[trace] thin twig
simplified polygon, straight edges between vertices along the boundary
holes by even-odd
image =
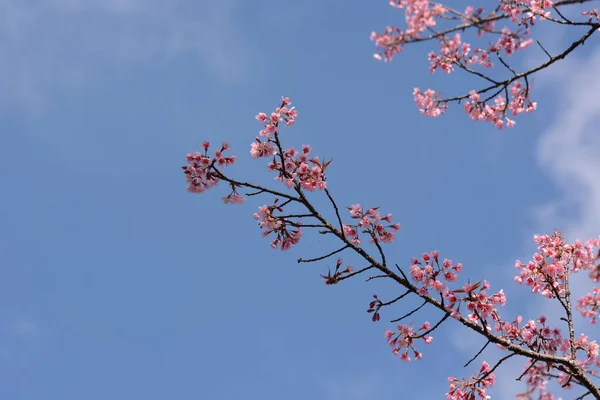
[[[484,346],[465,364],[464,365],[463,367],[466,367],[474,361],[485,349],[491,342],[488,340]]]
[[[318,261],[325,259],[342,251],[348,248],[348,246],[346,245],[338,249],[323,256],[310,259],[308,259],[298,258],[297,262],[300,263],[306,263]]]

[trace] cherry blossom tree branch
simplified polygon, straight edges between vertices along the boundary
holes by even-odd
[[[600,247],[600,240],[591,240],[587,243],[566,244],[558,231],[552,236],[535,236],[541,254],[536,253],[530,263],[524,264],[519,261],[515,265],[520,271],[517,281],[532,287],[532,291],[556,300],[564,307],[569,328],[569,339],[562,338],[559,330],[548,327],[543,316],[520,327],[522,317],[517,317],[514,323],[503,321],[497,307],[507,302],[503,290],[489,296],[485,291],[491,287],[487,281],[469,282],[456,290],[447,286],[456,281],[463,267],[447,259],[440,261],[438,252],[424,253],[420,259],[413,259],[407,274],[397,263],[398,275],[388,267],[383,245],[392,242],[400,225],[392,223],[392,214],[382,215],[378,207],[366,209],[357,204],[347,208],[352,222],[345,225],[335,201],[327,189],[325,172],[329,163],[310,156],[311,148],[304,145],[301,151],[284,147],[280,141],[279,124],[285,121],[287,126],[293,124],[297,115],[294,108],[289,108],[290,100],[284,97],[281,104],[271,116],[261,113],[256,118],[266,126],[251,145],[252,157],[272,159],[267,166],[288,189],[287,193],[231,178],[219,168],[235,163],[235,156],[224,156],[230,147],[224,142],[214,156],[208,156],[209,143],[203,143],[204,153],[192,153],[187,156],[188,165],[183,167],[190,193],[201,193],[224,181],[231,187],[231,193],[222,199],[227,204],[245,201],[236,191],[240,188],[253,189],[252,196],[263,195],[276,196],[271,205],[263,205],[255,215],[265,236],[276,236],[270,246],[286,250],[298,243],[303,229],[318,228],[320,233],[334,235],[341,243],[341,247],[322,256],[309,259],[300,258],[297,262],[317,262],[348,250],[366,262],[366,267],[356,271],[340,258],[323,278],[329,286],[371,270],[377,270],[379,274],[368,279],[387,277],[405,289],[403,294],[388,302],[382,302],[375,294],[368,311],[374,321],[380,320],[380,310],[410,295],[421,298],[422,304],[393,322],[399,322],[429,305],[443,313],[440,319],[433,327],[426,321],[415,331],[412,325],[398,325],[398,332],[387,331],[385,335],[395,354],[410,361],[409,349],[417,360],[423,355],[414,346],[417,339],[429,344],[433,338],[429,335],[450,317],[457,320],[461,325],[486,338],[487,343],[467,365],[483,352],[490,342],[510,353],[491,366],[485,360],[478,375],[465,380],[451,379],[449,395],[457,399],[464,394],[482,393],[494,383],[494,371],[504,360],[516,355],[532,361],[520,378],[527,376],[551,378],[561,381],[562,376],[550,374],[550,369],[567,374],[562,386],[570,387],[571,381],[585,388],[595,398],[600,399],[600,388],[590,380],[597,374],[591,365],[598,359],[598,344],[584,337],[576,338],[574,332],[569,275],[580,270],[591,270],[590,277],[594,282],[600,280],[599,268],[593,263],[600,258],[600,251],[594,259],[593,248]],[[309,200],[306,191],[324,190],[337,215],[335,225]],[[580,303],[585,312],[596,306],[596,298],[590,294]],[[377,260],[360,241],[366,236],[382,260]],[[282,211],[291,204],[303,209],[288,214]],[[577,357],[577,350],[585,352],[588,358],[584,360]],[[465,315],[459,310],[462,304],[471,314]],[[317,222],[309,224],[302,222],[305,217]],[[547,372],[540,369],[541,362],[549,367]]]
[[[492,85],[477,91],[478,94],[482,94],[494,89],[501,87],[504,88],[508,87],[512,83],[522,78],[528,77],[542,70],[547,68],[558,61],[565,58],[578,47],[584,44],[586,40],[600,28],[600,23],[598,24],[592,24],[592,25],[585,34],[575,41],[559,55],[552,57],[544,63],[525,72],[517,74],[512,77],[505,80],[497,82]],[[439,102],[447,103],[455,101],[459,102],[470,97],[470,94],[463,95],[441,100]],[[468,72],[477,74],[474,72],[468,71]]]
[[[465,99],[465,110],[472,119],[492,122],[498,128],[515,126],[515,121],[508,117],[509,112],[514,116],[535,111],[537,103],[530,100],[529,84],[527,78],[561,60],[586,42],[592,34],[600,29],[600,17],[596,9],[582,13],[585,19],[580,20],[568,19],[561,10],[569,5],[590,3],[594,0],[559,1],[541,0],[499,0],[499,5],[486,16],[482,7],[476,10],[469,6],[463,13],[442,4],[428,1],[394,0],[390,4],[397,9],[405,9],[407,27],[403,30],[397,27],[387,27],[383,33],[372,33],[371,38],[380,50],[374,57],[389,62],[409,44],[431,41],[440,42],[440,53],[431,52],[428,56],[431,73],[440,70],[446,73],[452,73],[455,67],[486,81],[486,86],[455,96],[440,98],[440,92],[429,89],[422,91],[417,87],[413,94],[418,107],[422,114],[432,117],[441,116],[452,102],[459,104]],[[551,56],[547,50],[543,49],[550,60],[519,74],[501,54],[512,56],[515,52],[527,49],[534,40],[529,37],[533,25],[539,22],[553,23],[563,26],[574,27],[589,27],[587,31],[556,56]],[[476,29],[477,36],[490,35],[498,36],[496,43],[490,43],[487,48],[473,48],[462,35]],[[485,72],[479,71],[474,67],[481,66],[489,69],[493,67],[493,56],[512,74],[504,79],[493,78]],[[494,28],[496,23],[505,20],[516,25],[516,31],[506,27],[500,30]],[[437,19],[447,21],[460,21],[456,26],[437,28]],[[479,99],[481,95],[495,90],[495,94],[484,100]],[[521,80],[525,81],[527,87],[523,90]],[[552,16],[553,11],[559,18]]]

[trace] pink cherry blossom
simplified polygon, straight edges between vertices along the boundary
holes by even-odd
[[[598,315],[600,308],[600,287],[594,287],[592,293],[589,293],[580,298],[577,303],[577,310],[579,310],[584,318],[589,318],[592,324],[596,324]]]
[[[485,400],[491,398],[487,395],[486,391],[496,383],[496,376],[492,371],[492,367],[486,362],[484,360],[478,374],[467,379],[460,380],[453,377],[449,377],[448,380],[450,383],[449,390],[446,394],[446,398],[450,400],[468,400],[483,399]]]
[[[348,214],[340,213],[337,204],[327,189],[325,173],[332,161],[322,161],[312,154],[311,146],[303,145],[301,150],[283,145],[279,128],[282,121],[288,126],[295,122],[297,114],[288,97],[284,98],[272,114],[260,113],[255,118],[265,126],[251,144],[250,155],[254,158],[268,158],[267,168],[284,187],[278,190],[234,179],[225,174],[224,167],[236,163],[236,157],[228,154],[230,147],[225,141],[209,156],[209,142],[202,142],[203,151],[188,154],[183,168],[189,192],[201,193],[223,181],[232,189],[222,200],[228,204],[241,204],[247,199],[238,193],[239,188],[249,189],[247,196],[274,195],[272,203],[260,206],[254,216],[264,237],[268,237],[274,249],[288,250],[299,242],[305,230],[314,230],[342,242],[342,247],[327,254],[310,259],[299,258],[297,262],[316,262],[346,251],[351,252],[367,265],[355,268],[340,259],[321,276],[327,285],[334,285],[367,271],[378,271],[367,279],[390,278],[407,291],[387,302],[374,295],[367,311],[374,322],[380,322],[383,310],[410,295],[422,301],[421,305],[394,320],[395,330],[386,330],[384,335],[394,354],[404,361],[418,360],[425,356],[423,349],[417,347],[421,340],[427,345],[433,341],[432,332],[449,317],[458,320],[463,328],[475,332],[507,354],[493,366],[484,360],[478,372],[467,379],[449,378],[448,399],[488,399],[488,391],[495,383],[494,369],[509,357],[519,356],[527,362],[522,378],[528,386],[520,398],[553,399],[554,395],[547,389],[551,382],[565,390],[581,386],[600,397],[600,392],[588,378],[598,376],[600,345],[586,335],[575,331],[571,305],[573,286],[569,286],[570,277],[583,271],[593,283],[600,281],[600,238],[568,243],[557,230],[551,235],[534,235],[537,250],[528,261],[514,263],[520,274],[514,280],[551,301],[557,301],[564,314],[556,325],[543,316],[529,320],[521,316],[503,318],[501,311],[507,300],[504,289],[491,291],[492,284],[485,280],[471,281],[462,277],[465,267],[447,258],[440,260],[439,250],[422,253],[420,258],[413,258],[409,265],[395,265],[395,270],[386,259],[381,243],[392,243],[400,226],[390,213],[381,213],[379,207],[366,208],[357,203],[347,207]],[[491,105],[475,90],[470,92],[467,107],[472,118],[488,120],[499,126],[514,122],[505,115],[530,112],[536,107],[528,98],[529,86],[523,87],[521,81],[515,81],[508,91],[508,99],[498,94]],[[440,68],[460,67],[466,64],[470,49],[456,34],[453,42],[447,42],[437,61]],[[596,324],[600,303],[600,288],[594,287],[591,292],[579,298],[575,306],[583,317]],[[416,330],[411,323],[398,323],[416,314],[423,306],[433,306],[442,316],[434,325],[426,321]],[[440,105],[439,94],[429,90],[423,94],[416,88],[415,97],[426,113],[442,112],[446,107]],[[324,192],[334,218],[330,221],[306,195],[318,189]],[[509,54],[518,50],[520,42],[506,31],[501,31],[508,36],[496,50]],[[420,18],[428,19],[424,5],[406,0],[396,5],[418,7]],[[375,256],[360,246],[364,235],[374,244]],[[525,16],[517,5],[518,12],[511,13],[524,24],[535,20]],[[467,17],[478,14],[480,10],[468,10]],[[546,15],[538,11],[533,14],[539,20]],[[486,52],[474,52],[479,60]]]

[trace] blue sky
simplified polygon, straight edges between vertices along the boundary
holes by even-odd
[[[410,47],[390,65],[374,61],[369,34],[401,20],[403,15],[382,2],[307,1],[285,4],[273,0],[255,1],[61,0],[24,2],[0,0],[0,173],[5,193],[0,199],[0,398],[17,400],[176,399],[352,399],[444,398],[447,375],[468,376],[474,371],[461,367],[475,352],[452,323],[438,333],[420,361],[409,365],[393,357],[383,337],[391,319],[407,310],[405,305],[384,313],[380,322],[372,324],[366,312],[372,293],[391,296],[399,290],[389,283],[354,281],[327,288],[318,274],[326,272],[327,263],[297,265],[297,257],[313,257],[331,249],[326,241],[308,234],[297,248],[285,253],[272,250],[251,217],[258,206],[270,201],[253,199],[238,207],[220,203],[224,187],[199,196],[186,193],[181,169],[185,153],[199,149],[201,141],[229,141],[240,162],[230,170],[242,177],[276,186],[260,161],[249,159],[249,145],[259,130],[254,114],[274,109],[282,95],[291,96],[300,118],[283,136],[288,145],[312,144],[315,154],[333,159],[327,183],[340,205],[380,206],[403,225],[396,242],[388,248],[388,257],[401,265],[423,252],[439,248],[442,256],[465,264],[465,277],[486,278],[509,294],[508,315],[519,311],[533,318],[540,314],[537,302],[520,309],[527,290],[511,284],[514,259],[525,259],[535,250],[530,235],[560,228],[573,238],[600,234],[600,142],[591,129],[600,122],[598,68],[600,48],[596,37],[570,59],[537,78],[535,95],[540,111],[517,119],[517,127],[502,131],[470,120],[456,107],[437,120],[420,116],[411,98],[414,86],[458,93],[475,82],[458,74],[452,77],[429,75],[425,56],[431,46]],[[559,31],[539,29],[547,48],[559,49],[570,37]],[[518,387],[510,384],[494,393],[507,399]],[[425,311],[415,318],[415,325],[438,316]],[[544,56],[533,52],[521,67]],[[325,206],[322,198],[315,194],[315,203]]]

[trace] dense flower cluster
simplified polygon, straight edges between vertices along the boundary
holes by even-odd
[[[257,122],[264,124],[263,128],[259,133],[259,137],[255,137],[255,142],[252,143],[250,153],[252,157],[257,158],[272,156],[276,154],[276,149],[274,137],[279,131],[279,123],[284,121],[289,128],[297,119],[297,113],[295,107],[289,108],[287,107],[292,104],[288,97],[282,97],[282,104],[274,110],[268,117],[266,113],[262,112],[256,115]],[[261,141],[260,137],[264,137]]]
[[[421,256],[422,262],[419,259],[413,258],[410,268],[410,274],[413,281],[419,285],[418,293],[422,295],[429,295],[429,289],[433,290],[437,292],[441,292],[447,287],[442,281],[451,282],[457,281],[457,274],[462,271],[462,264],[457,264],[453,265],[451,260],[444,259],[441,266],[439,262],[439,251],[435,250],[430,253],[425,253]]]
[[[533,111],[537,108],[537,103],[529,101],[527,90],[522,88],[522,83],[518,81],[513,84],[510,91],[513,99],[507,104],[506,99],[502,96],[495,97],[493,106],[480,99],[480,94],[471,90],[469,97],[470,101],[465,102],[464,109],[473,120],[483,120],[491,122],[497,127],[501,129],[506,121],[506,126],[510,127],[514,126],[515,121],[506,116],[507,111],[511,111],[513,116],[523,113],[529,113]]]
[[[578,380],[570,374],[565,373],[564,369],[558,368],[553,364],[533,359],[529,359],[524,371],[523,375],[528,388],[526,392],[517,395],[517,399],[521,400],[536,398],[547,400],[561,399],[554,396],[550,391],[549,384],[552,379],[556,379],[557,383],[564,389],[571,389]],[[600,363],[598,360],[599,345],[594,341],[590,342],[587,336],[582,335],[577,339],[575,339],[575,348],[585,352],[587,359],[577,361],[578,365],[583,368],[585,372],[593,376],[597,376],[597,371],[589,366],[594,365],[600,368]],[[537,393],[537,397],[533,395]]]
[[[466,303],[467,309],[471,313],[467,315],[469,321],[476,323],[482,320],[482,322],[487,329],[491,329],[487,322],[487,318],[492,318],[495,322],[499,321],[499,316],[497,308],[498,304],[502,306],[506,304],[506,299],[503,290],[491,295],[486,294],[486,290],[490,288],[489,282],[485,281],[479,281],[473,284],[468,283],[463,285],[462,289],[450,290],[446,290],[443,294],[446,304],[446,308],[456,319],[459,315],[460,307],[461,302]]]
[[[470,94],[449,99],[440,99],[437,91],[430,89],[423,91],[417,88],[414,93],[415,102],[422,114],[432,117],[440,116],[447,107],[448,101],[460,101],[470,98],[464,109],[473,120],[492,122],[498,128],[515,126],[515,121],[505,116],[508,111],[512,111],[512,115],[533,112],[537,105],[529,99],[527,76],[538,71],[534,69],[524,74],[517,74],[502,57],[514,55],[518,51],[529,47],[535,42],[531,37],[531,27],[538,21],[551,20],[558,23],[585,24],[567,20],[557,8],[554,15],[555,3],[550,0],[498,0],[498,5],[486,12],[483,7],[476,8],[469,6],[462,12],[429,0],[390,0],[390,6],[405,10],[406,29],[388,25],[382,33],[371,32],[371,39],[379,50],[374,56],[378,60],[391,61],[409,43],[431,40],[439,41],[440,49],[439,53],[431,52],[428,56],[432,73],[439,69],[449,74],[457,68],[488,81],[489,87],[477,91],[473,90]],[[477,70],[478,65],[487,68],[493,68],[492,55],[511,73],[511,77],[502,82]],[[476,47],[463,40],[461,32],[476,30],[476,37],[491,35],[497,36],[496,41],[487,40],[483,47]],[[597,9],[581,13],[585,16],[589,16],[587,24],[600,20]],[[516,25],[516,29],[511,29],[507,26],[497,29],[496,23],[502,20],[507,20]],[[510,84],[514,84],[511,91],[512,101],[498,94],[507,91]],[[480,100],[479,96],[491,89],[493,93],[488,99]],[[460,22],[450,29],[446,24],[453,20]],[[521,89],[522,81],[526,82],[527,89]]]
[[[415,339],[422,339],[426,344],[430,344],[434,338],[426,335],[430,332],[431,327],[429,322],[425,322],[417,331],[413,331],[412,325],[403,325],[401,324],[397,325],[397,333],[390,330],[385,331],[385,337],[392,349],[394,354],[399,355],[400,359],[407,361],[411,361],[411,356],[408,354],[410,349],[416,361],[422,358],[422,353],[416,350],[413,346]]]
[[[429,71],[434,74],[438,68],[449,74],[454,71],[455,64],[471,65],[478,62],[487,67],[492,67],[488,53],[483,50],[479,56],[477,53],[471,55],[471,44],[462,41],[461,34],[456,33],[453,38],[440,41],[440,53],[430,52],[428,56],[430,63]]]
[[[564,354],[569,352],[570,348],[569,339],[563,336],[560,329],[551,327],[547,325],[547,321],[545,316],[540,316],[536,321],[530,320],[522,326],[520,326],[524,319],[518,315],[513,323],[503,322],[497,324],[496,329],[502,336],[510,340],[511,342],[531,348],[536,348],[541,353],[555,355],[560,353]]]
[[[433,117],[439,116],[444,113],[448,106],[445,104],[440,103],[439,97],[439,93],[432,90],[433,89],[427,89],[424,93],[418,88],[414,88],[413,94],[415,101],[421,113],[428,116]]]
[[[260,206],[258,212],[254,213],[254,219],[258,220],[260,228],[263,229],[263,236],[267,237],[271,234],[275,234],[275,238],[271,243],[272,248],[279,248],[282,250],[286,250],[298,243],[302,235],[301,221],[297,221],[293,223],[285,218],[275,216],[273,211],[283,211],[283,208],[276,203],[280,200],[276,198],[273,205],[269,206],[266,205]]]
[[[376,45],[383,48],[382,52],[373,56],[379,60],[391,61],[397,53],[401,52],[404,45],[408,42],[419,39],[421,33],[437,24],[436,17],[440,17],[447,12],[446,8],[436,2],[431,8],[428,0],[391,0],[390,5],[398,9],[405,9],[407,29],[403,31],[396,27],[387,27],[384,33],[380,34],[373,32],[371,34],[371,40],[375,41]]]
[[[550,11],[554,5],[552,0],[505,0],[500,2],[500,9],[510,16],[511,22],[517,22],[521,25],[534,25],[537,18],[543,21],[545,19],[550,17]]]
[[[295,107],[287,107],[292,104],[288,97],[282,97],[282,103],[268,117],[266,113],[258,113],[255,117],[259,123],[264,124],[263,128],[259,133],[259,137],[255,137],[255,142],[252,143],[250,153],[253,158],[259,158],[272,156],[276,154],[276,149],[274,137],[278,134],[280,122],[285,122],[288,127],[292,125],[297,120],[297,112]],[[261,141],[260,137],[264,137]]]
[[[584,318],[589,318],[592,325],[597,323],[598,312],[600,309],[600,287],[594,287],[592,293],[588,293],[578,300],[577,306],[577,310],[579,310]]]
[[[533,238],[539,246],[540,253],[534,253],[533,260],[525,264],[517,260],[514,266],[520,270],[520,275],[514,278],[517,283],[530,286],[533,293],[538,293],[548,298],[562,297],[565,293],[565,284],[569,275],[583,270],[590,271],[589,277],[594,281],[599,281],[598,269],[594,262],[599,258],[597,252],[600,247],[600,239],[589,239],[585,244],[580,241],[570,244],[565,241],[560,233],[556,232],[551,236],[545,235],[541,236],[537,235]]]
[[[255,158],[272,157],[272,161],[267,165],[268,169],[279,173],[276,179],[284,183],[289,189],[298,185],[304,189],[310,191],[326,188],[325,171],[330,162],[321,162],[318,157],[309,158],[311,147],[303,144],[301,152],[293,148],[283,150],[278,148],[277,136],[280,122],[285,122],[289,128],[297,119],[297,112],[295,107],[287,107],[292,104],[288,97],[283,97],[281,105],[269,116],[265,113],[259,113],[256,118],[264,127],[251,145],[250,154]]]
[[[278,127],[280,122],[285,122],[287,127],[291,126],[297,120],[297,112],[294,106],[290,108],[288,106],[292,104],[289,97],[282,97],[281,105],[274,110],[268,117],[266,113],[261,112],[257,114],[255,118],[261,123],[264,124],[264,128],[259,133],[259,135],[269,139],[274,135],[278,133]]]
[[[235,163],[236,157],[234,156],[226,157],[222,154],[230,148],[226,142],[223,142],[220,150],[216,150],[213,157],[208,156],[208,150],[210,146],[209,142],[205,142],[201,145],[204,149],[204,154],[197,152],[186,155],[187,165],[182,166],[188,185],[187,191],[193,193],[202,193],[208,189],[215,186],[220,180],[215,171],[215,163],[221,166],[230,165]]]
[[[405,361],[422,358],[423,354],[413,347],[420,338],[428,345],[433,340],[431,333],[450,315],[501,347],[526,358],[533,354],[555,357],[554,361],[530,359],[524,374],[529,389],[520,398],[531,398],[536,392],[542,400],[554,399],[547,387],[552,378],[566,390],[576,383],[583,384],[582,375],[597,376],[600,365],[598,343],[582,334],[575,338],[570,311],[569,276],[584,270],[593,282],[600,281],[600,238],[567,243],[558,231],[552,235],[534,236],[539,249],[528,263],[515,262],[520,274],[514,280],[547,298],[557,299],[567,311],[569,334],[564,336],[559,328],[549,326],[545,316],[525,322],[520,314],[511,322],[503,321],[497,307],[507,304],[503,289],[489,295],[490,284],[484,280],[473,283],[468,282],[456,289],[449,288],[463,270],[462,264],[446,259],[440,262],[439,251],[435,250],[412,260],[407,274],[401,269],[397,281],[407,289],[406,293],[391,301],[383,303],[375,294],[368,310],[374,322],[380,320],[380,310],[410,294],[416,294],[425,300],[422,305],[394,322],[398,322],[411,315],[425,305],[432,304],[446,313],[435,326],[426,321],[415,331],[412,325],[397,324],[396,331],[386,330],[385,337],[393,352]],[[326,188],[325,171],[330,162],[322,162],[316,157],[309,157],[312,148],[305,144],[299,152],[292,147],[284,150],[278,136],[279,123],[293,124],[297,115],[288,98],[282,98],[282,104],[269,116],[261,112],[256,118],[265,125],[249,151],[254,158],[270,157],[268,169],[277,173],[276,179],[296,193],[291,195],[231,179],[221,172],[220,167],[230,165],[236,161],[235,156],[224,156],[230,146],[225,142],[209,157],[209,142],[202,143],[203,151],[186,155],[187,163],[183,168],[190,193],[202,193],[223,180],[231,186],[231,193],[222,199],[227,204],[241,203],[245,199],[236,192],[240,186],[276,195],[272,204],[260,206],[254,215],[264,236],[272,236],[271,247],[287,250],[299,242],[304,228],[326,229],[320,233],[338,233],[308,202],[303,192]],[[366,209],[355,203],[348,210],[353,223],[344,225],[338,213],[346,241],[344,247],[325,256],[303,261],[310,262],[324,259],[349,248],[363,253],[350,243],[357,245],[361,243],[360,235],[367,235],[372,243],[376,243],[384,259],[379,243],[391,243],[401,226],[392,222],[392,214],[382,216],[378,207]],[[514,115],[535,110],[520,82],[514,82],[510,90],[513,99],[508,105],[502,97],[496,97],[496,106],[491,106],[480,100],[477,92],[472,92],[467,106],[473,119],[490,119],[499,126],[507,109]],[[449,378],[450,386],[446,397],[451,400],[489,399],[487,391],[495,382],[494,370],[502,360],[493,367],[484,361],[478,374],[466,379]],[[481,62],[483,52],[469,56],[470,49],[457,35],[440,56],[434,56],[435,67],[450,73],[453,66],[445,57],[459,57],[465,62]],[[372,258],[366,257],[371,265],[356,272],[339,257],[334,269],[322,276],[328,286],[372,268],[376,268],[384,273],[377,278],[392,275],[385,262],[380,267]],[[596,287],[577,301],[577,308],[584,317],[596,324],[600,305],[600,288]],[[422,93],[416,88],[415,97],[425,113],[432,115],[443,112],[436,93],[430,90]],[[433,14],[424,13],[424,0],[405,0],[396,2],[400,7],[411,6],[418,24],[427,24]],[[309,213],[284,214],[283,209],[290,203],[304,205]],[[507,41],[500,46],[507,53],[514,51],[514,43]],[[571,368],[578,368],[579,376],[564,369],[564,360],[569,360]],[[302,224],[301,218],[314,218],[318,223]],[[534,16],[545,17],[538,11]],[[467,310],[463,317],[461,306]]]
[[[450,382],[449,391],[446,395],[446,398],[450,400],[461,400],[490,399],[490,397],[486,394],[486,390],[490,388],[495,384],[496,380],[495,374],[492,371],[492,367],[487,362],[483,361],[478,376],[471,376],[470,378],[461,380],[453,377],[449,377],[448,380]]]
[[[379,211],[377,211],[379,207],[369,209],[365,211],[358,203],[348,208],[352,219],[358,220],[356,224],[343,225],[343,230],[346,237],[356,244],[360,244],[361,242],[358,235],[359,231],[370,236],[370,242],[373,243],[377,242],[390,243],[395,239],[395,232],[400,229],[400,223],[391,224],[392,215],[388,214],[382,217]],[[382,224],[386,222],[389,224]]]
[[[271,163],[267,164],[267,168],[272,171],[278,171],[279,175],[275,178],[284,183],[286,187],[292,188],[297,184],[305,190],[312,191],[326,188],[325,171],[331,160],[327,162],[321,162],[318,157],[309,158],[308,156],[311,151],[310,145],[302,145],[302,151],[296,151],[293,147],[283,151],[283,168],[281,162],[275,156]]]

